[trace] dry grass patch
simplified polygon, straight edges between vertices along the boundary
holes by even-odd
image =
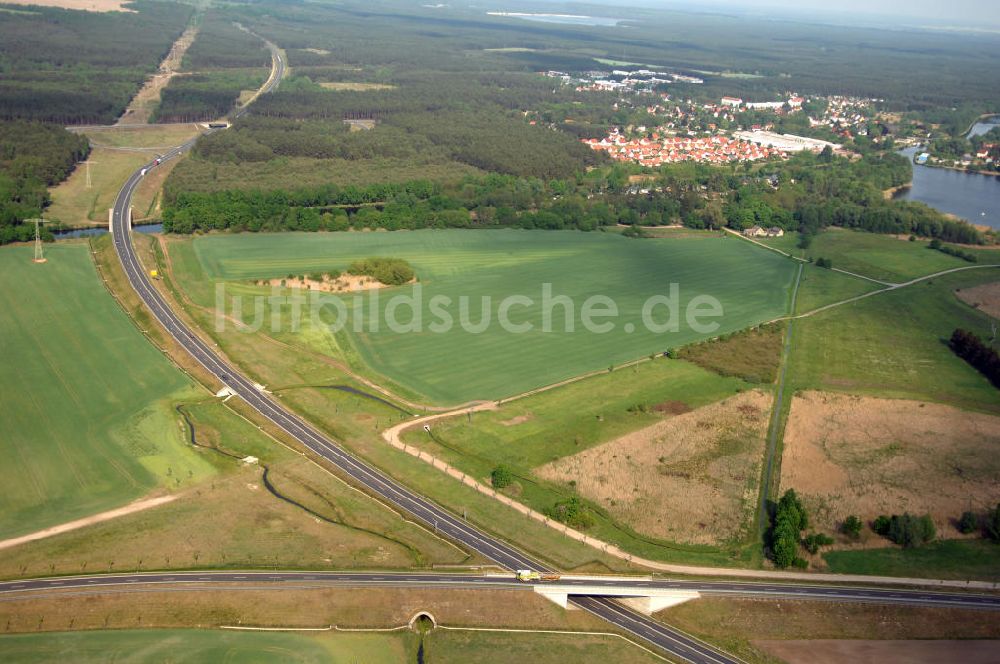
[[[617,519],[643,534],[686,543],[715,544],[739,539],[753,514],[759,477],[759,468],[772,398],[762,391],[750,391],[688,413],[672,417],[604,444],[540,467],[536,471],[542,478],[563,482],[575,481],[581,495],[599,504]]]
[[[794,397],[785,433],[781,472],[781,490],[793,488],[800,493],[818,528],[833,532],[843,518],[853,513],[868,521],[881,514],[930,512],[942,536],[958,536],[951,522],[965,510],[995,506],[1000,499],[1000,417],[964,411],[940,404],[844,395],[810,391]]]
[[[918,640],[905,641],[895,640],[799,640],[779,641],[769,640],[765,641],[755,641],[754,645],[790,664],[838,664],[842,662],[883,662],[900,661],[909,664],[936,664],[947,661],[962,662],[966,664],[994,664],[997,660],[997,642],[988,640],[965,641],[947,640],[936,641]]]
[[[736,376],[752,382],[771,383],[776,379],[779,364],[783,339],[784,325],[779,323],[742,331],[720,338],[686,346],[680,350],[680,358],[690,361],[704,368],[726,376]]]
[[[332,90],[345,91],[369,91],[395,89],[395,85],[365,82],[320,82],[319,85],[324,88]]]
[[[102,13],[115,11],[128,12],[134,12],[134,10],[124,6],[132,0],[4,0],[4,4],[27,6],[46,6],[72,10],[89,11]]]
[[[993,282],[969,288],[956,290],[956,296],[965,303],[995,318],[1000,318],[1000,282]]]

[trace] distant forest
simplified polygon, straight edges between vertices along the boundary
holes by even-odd
[[[155,122],[185,122],[209,120],[223,117],[234,107],[242,91],[259,87],[267,77],[271,63],[270,53],[260,38],[238,28],[232,17],[210,10],[201,18],[197,37],[186,53],[182,65],[183,74],[173,78],[161,94],[161,101],[151,119]]]
[[[2,14],[0,22],[0,119],[22,118],[68,124],[114,123],[149,75],[154,72],[190,19],[192,7],[184,4],[141,0],[132,4],[136,12],[95,13],[34,6]]]

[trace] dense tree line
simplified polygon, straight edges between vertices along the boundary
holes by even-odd
[[[131,98],[164,57],[190,18],[192,7],[183,4],[141,0],[129,6],[136,11],[100,13],[33,6],[30,11],[4,13],[0,25],[0,119],[20,118],[44,120],[66,124],[111,123],[122,113]]]
[[[171,82],[161,93],[161,100],[152,117],[152,122],[189,122],[216,119],[226,115],[233,107],[242,90],[257,88],[263,81],[267,74],[259,73],[223,71],[174,77]]]
[[[21,223],[24,219],[38,217],[49,202],[47,187],[64,180],[72,170],[76,162],[85,158],[89,152],[89,144],[86,138],[72,133],[59,126],[29,121],[10,121],[0,123],[0,244],[31,239],[34,233],[34,226]]]
[[[805,567],[807,562],[798,555],[802,531],[808,528],[809,524],[808,515],[796,493],[793,489],[789,489],[782,495],[777,504],[774,511],[769,537],[771,556],[775,564],[782,569],[790,566]]]
[[[201,20],[197,37],[185,54],[182,66],[187,71],[197,71],[208,69],[270,67],[271,63],[270,51],[266,47],[261,39],[239,28],[230,17],[214,10],[209,10]]]
[[[296,190],[195,192],[176,189],[169,180],[165,193],[164,221],[167,232],[188,233],[198,230],[305,230],[386,229],[507,227],[592,230],[617,224],[661,224],[680,207],[668,191],[634,195],[614,191],[600,197],[592,194],[608,186],[604,179],[549,180],[494,174],[445,183],[422,180],[399,184],[385,183],[363,187],[327,185]]]
[[[1000,358],[996,350],[973,333],[962,329],[955,329],[949,341],[949,346],[957,355],[983,374],[992,383],[1000,389]]]

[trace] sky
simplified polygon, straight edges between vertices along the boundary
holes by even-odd
[[[684,3],[705,9],[716,7],[720,9],[740,8],[744,10],[761,10],[771,14],[784,10],[794,12],[799,15],[809,12],[820,14],[853,14],[858,17],[894,16],[911,25],[924,23],[952,26],[974,26],[983,24],[1000,25],[1000,1],[992,0],[836,0],[832,2],[828,0],[697,0],[697,2]]]

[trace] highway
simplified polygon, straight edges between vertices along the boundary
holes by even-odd
[[[258,412],[306,448],[330,462],[367,491],[446,536],[507,569],[529,569],[545,572],[554,571],[511,545],[483,531],[350,454],[335,441],[280,404],[276,398],[257,389],[251,381],[183,323],[152,284],[138,258],[132,242],[129,214],[132,195],[148,170],[156,167],[153,161],[131,175],[118,194],[112,212],[112,231],[115,248],[129,283],[162,326],[198,363]],[[139,584],[218,583],[382,583],[400,585],[524,586],[507,577],[456,575],[382,574],[365,575],[318,572],[208,572],[188,574],[140,574],[25,580],[0,583],[0,593],[64,588]],[[629,584],[724,594],[748,594],[860,601],[885,601],[937,605],[1000,608],[1000,601],[992,597],[954,593],[909,593],[903,590],[852,589],[801,585],[707,582],[655,581],[637,579]],[[739,661],[655,620],[628,609],[608,597],[572,597],[573,603],[684,661],[702,664],[734,663]],[[281,80],[286,65],[274,45],[267,42],[274,55],[275,72],[262,89],[261,95],[273,90]],[[176,158],[192,147],[194,140],[163,153],[161,161]],[[234,120],[248,111],[245,106],[233,115]],[[606,583],[622,585],[621,580]]]
[[[0,582],[0,595],[61,589],[108,588],[146,584],[176,586],[210,584],[252,585],[259,584],[374,585],[398,586],[530,589],[537,584],[571,592],[573,586],[604,587],[610,589],[650,589],[694,591],[706,596],[715,596],[801,600],[858,602],[965,609],[1000,610],[1000,595],[846,586],[662,579],[565,575],[557,582],[518,582],[513,575],[453,573],[390,572],[268,571],[247,571],[161,572],[105,574],[27,579]]]

